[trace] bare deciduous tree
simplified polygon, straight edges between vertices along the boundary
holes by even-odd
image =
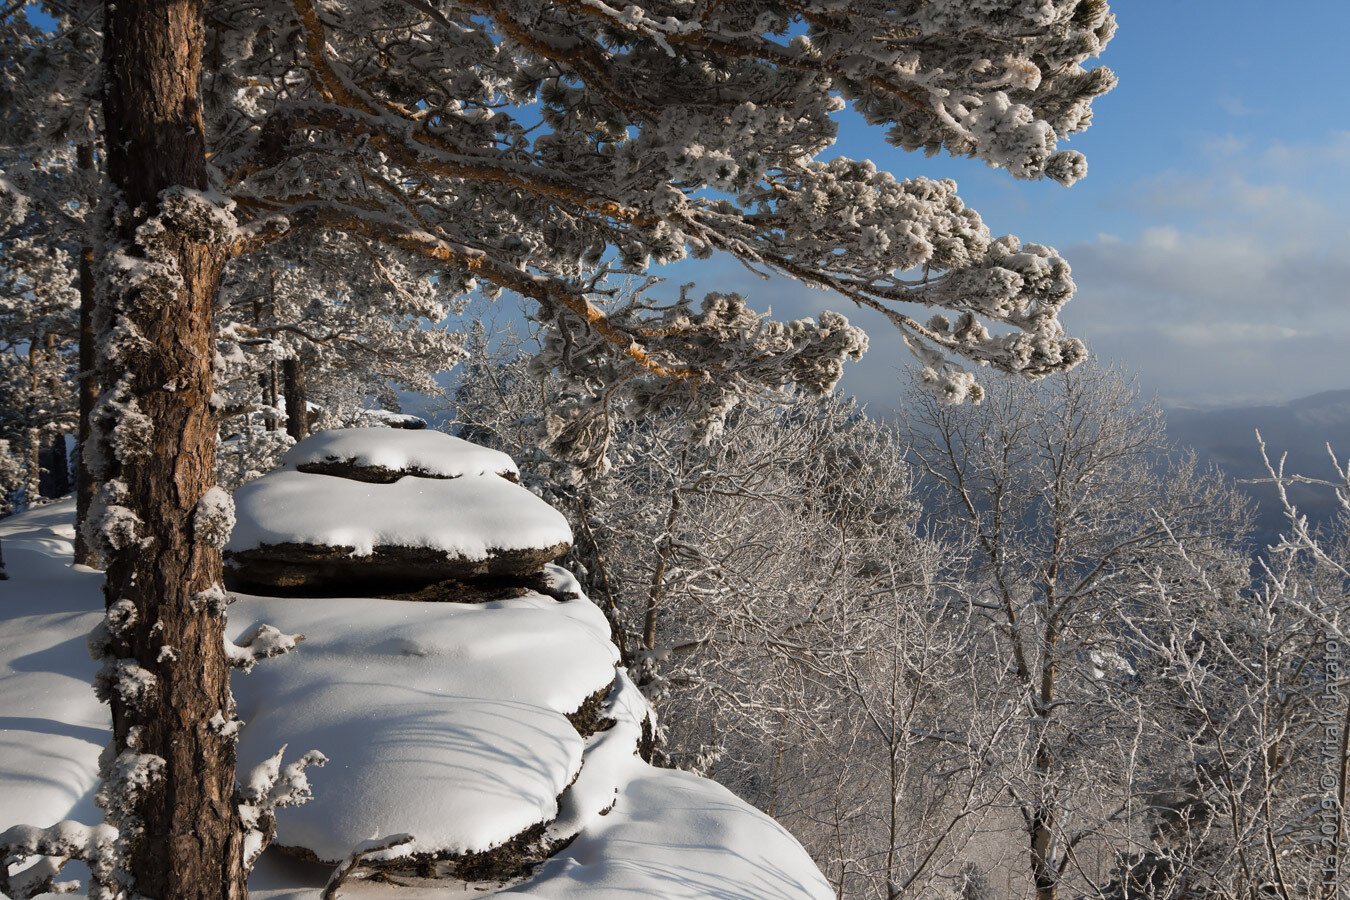
[[[1088,852],[1132,842],[1144,783],[1138,752],[1142,738],[1138,713],[1146,702],[1131,648],[1117,622],[1117,609],[1135,594],[1140,569],[1174,557],[1177,538],[1198,555],[1220,552],[1245,530],[1241,507],[1217,479],[1197,472],[1193,460],[1167,461],[1161,414],[1114,373],[1092,365],[1036,386],[1004,380],[992,386],[982,406],[954,407],[934,403],[916,391],[907,407],[906,434],[934,511],[930,521],[939,534],[962,535],[972,542],[969,604],[985,624],[976,652],[987,663],[980,678],[991,691],[979,716],[1014,717],[1019,724],[1004,746],[1002,766],[1007,811],[1021,824],[1029,892],[1041,900],[1055,900],[1066,882],[1083,890],[1098,882],[1101,867]]]
[[[1267,457],[1268,477],[1287,516],[1288,534],[1260,560],[1254,579],[1210,569],[1177,534],[1172,536],[1183,572],[1152,570],[1141,602],[1123,611],[1122,619],[1151,669],[1172,688],[1144,710],[1151,744],[1174,755],[1174,779],[1156,805],[1150,844],[1130,859],[1108,895],[1145,897],[1250,900],[1340,897],[1348,884],[1345,803],[1350,786],[1350,682],[1346,673],[1347,626],[1350,622],[1350,569],[1345,527],[1350,520],[1350,471],[1333,456],[1334,480],[1291,475]],[[1290,500],[1287,488],[1297,482],[1335,491],[1343,512],[1334,528],[1314,532]]]

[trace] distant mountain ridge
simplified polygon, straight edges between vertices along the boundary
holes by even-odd
[[[1200,410],[1177,408],[1166,409],[1168,434],[1178,446],[1193,449],[1203,463],[1214,463],[1235,479],[1257,479],[1267,477],[1255,435],[1259,430],[1274,463],[1286,453],[1285,472],[1327,478],[1333,474],[1326,448],[1329,443],[1343,461],[1350,452],[1350,389],[1324,391],[1283,404]],[[1240,485],[1258,504],[1258,537],[1264,544],[1273,541],[1284,528],[1284,516],[1269,485]],[[1314,524],[1326,523],[1334,512],[1334,500],[1328,491],[1297,485],[1290,495]]]

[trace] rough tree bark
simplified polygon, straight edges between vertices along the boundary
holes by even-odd
[[[308,403],[304,374],[299,360],[293,357],[283,360],[282,365],[284,388],[284,397],[287,415],[286,432],[298,442],[309,434]]]
[[[81,249],[78,269],[80,298],[79,319],[79,360],[76,492],[76,535],[74,560],[77,564],[98,566],[98,559],[85,535],[90,508],[97,490],[97,483],[87,462],[88,453],[86,448],[91,432],[91,416],[99,394],[99,380],[96,373],[97,360],[93,324],[96,286],[93,247],[84,245]],[[87,143],[77,146],[77,166],[83,170],[92,170],[94,166],[93,147]]]
[[[220,537],[207,528],[197,503],[212,486],[218,427],[213,410],[213,300],[227,253],[204,193],[209,187],[199,89],[204,41],[202,0],[106,0],[104,53],[107,171],[122,204],[111,211],[109,251],[154,262],[142,271],[109,260],[98,300],[99,368],[104,390],[94,422],[103,485],[95,513],[108,544],[106,585],[113,674],[132,673],[105,690],[112,707],[116,760],[105,774],[105,805],[126,840],[126,862],[137,895],[164,900],[246,897],[242,850],[243,830],[235,802],[234,748],[230,737],[210,724],[214,716],[233,714],[222,628]],[[131,332],[138,340],[114,339]]]

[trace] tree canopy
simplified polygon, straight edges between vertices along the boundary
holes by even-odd
[[[840,316],[773,324],[726,295],[605,308],[604,279],[690,256],[728,253],[751,267],[830,289],[887,317],[925,366],[925,378],[952,401],[980,394],[967,362],[1038,376],[1068,368],[1084,358],[1083,344],[1065,335],[1056,317],[1074,289],[1068,265],[1051,248],[993,235],[947,180],[898,179],[867,161],[822,157],[838,135],[835,114],[849,104],[899,148],[974,156],[1019,177],[1072,183],[1086,172],[1083,155],[1058,145],[1091,122],[1091,101],[1115,82],[1108,69],[1083,67],[1111,38],[1116,24],[1105,2],[654,2],[347,2],[281,1],[216,5],[209,97],[216,112],[214,163],[241,222],[240,252],[314,227],[372,238],[429,262],[448,289],[512,290],[536,302],[539,318],[554,327],[551,363],[583,384],[572,413],[583,418],[599,399],[607,414],[626,398],[648,411],[695,398],[698,422],[708,429],[751,387],[793,385],[826,391],[865,348],[865,336]],[[942,311],[923,323],[906,311],[910,303]],[[564,447],[589,428],[555,432]]]

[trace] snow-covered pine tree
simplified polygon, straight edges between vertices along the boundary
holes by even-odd
[[[442,322],[463,310],[462,303],[450,302],[431,277],[422,260],[386,256],[367,241],[328,231],[278,245],[234,263],[225,276],[218,305],[220,350],[229,361],[220,390],[228,397],[222,426],[232,432],[229,414],[236,411],[259,420],[264,429],[283,427],[293,440],[308,434],[308,418],[300,413],[308,398],[317,401],[325,427],[350,426],[369,398],[396,410],[398,390],[429,394],[440,392],[434,376],[449,371],[463,356],[463,336]]]
[[[23,448],[23,487],[26,504],[31,505],[69,490],[64,434],[73,431],[76,423],[75,394],[68,388],[76,375],[79,297],[75,284],[75,266],[66,250],[47,241],[45,236],[11,236],[5,242],[6,254],[0,269],[0,435]],[[39,222],[29,222],[36,229],[42,228]]]
[[[42,5],[45,18],[42,27],[24,4],[10,4],[0,15],[0,234],[8,247],[19,237],[29,253],[47,257],[48,262],[35,267],[20,255],[6,261],[7,290],[27,279],[44,285],[51,278],[64,289],[78,289],[78,319],[73,329],[62,328],[62,351],[78,352],[67,384],[51,387],[63,394],[53,407],[78,409],[77,441],[82,447],[88,435],[89,417],[97,396],[92,328],[95,283],[91,232],[92,214],[101,185],[97,94],[100,35],[99,4],[90,0],[66,0]],[[95,486],[80,454],[77,458],[78,522],[85,522]],[[94,563],[89,545],[77,538],[76,562]],[[51,264],[58,257],[71,271],[60,271]],[[29,296],[27,301],[41,303],[42,297]]]
[[[1111,37],[1115,22],[1103,0],[1021,3],[638,3],[446,2],[432,5],[274,0],[213,8],[223,64],[209,91],[220,116],[216,162],[244,223],[243,248],[260,247],[301,230],[331,229],[369,238],[439,265],[445,285],[515,291],[535,302],[539,319],[553,326],[547,361],[576,379],[577,391],[551,423],[554,446],[589,464],[602,464],[608,424],[625,412],[687,407],[694,429],[710,434],[739,397],[766,384],[828,388],[865,345],[862,334],[835,313],[791,324],[766,321],[736,296],[710,294],[701,301],[603,303],[597,289],[605,275],[690,256],[729,253],[754,268],[786,274],[883,313],[905,336],[934,388],[955,401],[980,391],[963,360],[1038,376],[1070,367],[1083,357],[1083,346],[1063,333],[1056,315],[1074,289],[1067,264],[1050,248],[993,236],[947,181],[901,180],[865,161],[817,159],[836,138],[835,113],[849,103],[900,147],[974,155],[1019,177],[1073,182],[1084,173],[1084,159],[1058,142],[1089,125],[1091,100],[1114,82],[1108,70],[1082,67]],[[945,311],[923,323],[903,311],[906,302]]]
[[[786,324],[766,321],[735,295],[711,294],[702,301],[601,303],[605,277],[688,255],[719,253],[835,291],[888,317],[923,363],[926,381],[951,401],[980,393],[963,360],[1038,377],[1073,366],[1085,353],[1056,318],[1074,289],[1067,264],[1050,248],[993,236],[947,181],[898,180],[867,162],[817,159],[835,139],[833,113],[849,103],[900,147],[972,155],[1021,177],[1073,182],[1085,172],[1083,157],[1057,144],[1090,123],[1090,101],[1113,84],[1110,72],[1081,65],[1101,51],[1116,26],[1104,0],[966,3],[729,3],[445,2],[393,5],[367,0],[212,4],[193,1],[109,0],[104,5],[103,103],[111,189],[97,321],[104,392],[95,415],[96,464],[104,481],[95,523],[107,554],[114,748],[104,792],[137,894],[164,897],[240,896],[245,891],[229,737],[209,723],[232,714],[221,636],[219,550],[229,515],[211,481],[216,438],[212,307],[226,262],[305,232],[338,231],[426,261],[445,292],[512,290],[532,300],[550,335],[546,361],[576,380],[576,394],[551,423],[555,448],[598,467],[614,415],[686,407],[695,432],[711,435],[739,400],[768,386],[828,390],[866,338],[837,313]],[[901,311],[908,302],[948,311],[922,323]]]

